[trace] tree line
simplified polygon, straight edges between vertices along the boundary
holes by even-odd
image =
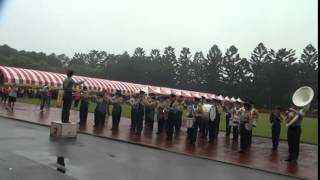
[[[0,65],[10,66],[35,69],[47,71],[64,73],[68,69],[72,69],[79,75],[152,85],[212,93],[238,97],[248,100],[252,100],[258,107],[271,108],[277,105],[286,107],[291,104],[291,96],[296,89],[304,85],[311,86],[315,92],[315,96],[312,107],[317,109],[318,105],[318,51],[314,46],[310,44],[305,47],[300,57],[297,57],[295,50],[291,49],[282,48],[278,50],[269,49],[263,43],[259,43],[257,47],[253,50],[250,57],[246,58],[240,56],[238,48],[233,45],[228,48],[225,52],[221,51],[218,45],[213,45],[208,52],[199,51],[192,54],[189,48],[185,47],[178,53],[173,46],[168,46],[162,51],[158,49],[152,49],[148,55],[142,47],[137,47],[132,55],[127,52],[120,54],[114,54],[103,51],[92,50],[87,53],[75,53],[72,58],[64,54],[59,55],[36,52],[19,51],[6,45],[0,46]]]

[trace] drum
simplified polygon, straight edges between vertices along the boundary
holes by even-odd
[[[186,120],[186,124],[187,128],[192,128],[195,121],[195,118],[191,117],[186,117],[185,120]]]
[[[202,116],[203,120],[210,121],[214,121],[216,116],[216,109],[214,105],[208,104],[204,104],[202,108],[203,110]]]
[[[229,125],[230,126],[234,126],[232,127],[238,126],[240,121],[240,117],[243,111],[241,110],[243,109],[236,109],[235,112],[236,113],[232,115],[231,121]]]

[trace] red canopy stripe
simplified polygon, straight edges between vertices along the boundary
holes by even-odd
[[[18,72],[17,70],[13,68],[9,68],[9,69],[14,75],[16,80],[16,84],[17,83],[17,79],[16,78],[18,78],[18,84],[24,84],[25,81],[26,83],[26,77],[25,79],[24,75],[21,74],[19,70]]]
[[[52,75],[55,79],[57,83],[57,87],[60,87],[61,85],[62,84],[60,79],[59,76],[58,77],[56,73],[52,73]]]
[[[25,77],[26,79],[26,84],[35,84],[33,80],[32,82],[32,78],[29,73],[28,73],[23,69],[12,68],[14,69],[21,72]]]
[[[42,71],[35,71],[39,74],[40,78],[44,79],[42,80],[43,84],[47,83],[50,84],[48,83],[49,81],[45,75]]]
[[[41,78],[41,74],[40,76],[37,71],[33,70],[29,70],[37,77],[37,80],[39,84],[39,85],[43,85],[44,81],[42,77]]]
[[[4,76],[7,82],[12,82],[13,78],[12,76],[11,78],[11,74],[4,68],[6,67],[2,67],[1,69]]]
[[[32,84],[36,85],[39,84],[39,80],[37,78],[34,73],[33,73],[29,70],[25,69],[21,70],[24,71],[28,74],[31,79]]]
[[[49,78],[51,82],[51,86],[57,86],[57,82],[51,73],[46,72],[47,77]]]

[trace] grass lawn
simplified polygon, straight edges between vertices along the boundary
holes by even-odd
[[[318,144],[318,120],[317,118],[313,118],[305,117],[303,120],[301,142],[305,143],[314,144]],[[254,128],[253,133],[254,135],[259,136],[267,137],[271,137],[271,125],[269,122],[269,114],[264,113],[260,113],[257,125],[257,128]],[[32,104],[40,104],[40,100],[38,99],[18,98],[17,101],[20,102]],[[130,109],[129,105],[123,104],[123,109],[122,116],[130,118]],[[281,135],[281,139],[286,139],[287,129],[284,124],[282,124]],[[225,116],[223,113],[221,116],[220,126],[220,130],[225,130]],[[89,110],[89,112],[93,112],[95,107],[95,103],[90,103]],[[51,106],[55,108],[55,100],[51,100]]]

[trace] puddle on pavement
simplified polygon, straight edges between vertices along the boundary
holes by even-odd
[[[47,152],[33,152],[19,151],[15,151],[15,153],[26,158],[36,162],[43,165],[47,166],[55,170],[73,177],[83,177],[84,169],[79,166],[74,166],[74,165],[70,163],[70,159],[66,158],[67,157],[61,156],[53,155]]]

